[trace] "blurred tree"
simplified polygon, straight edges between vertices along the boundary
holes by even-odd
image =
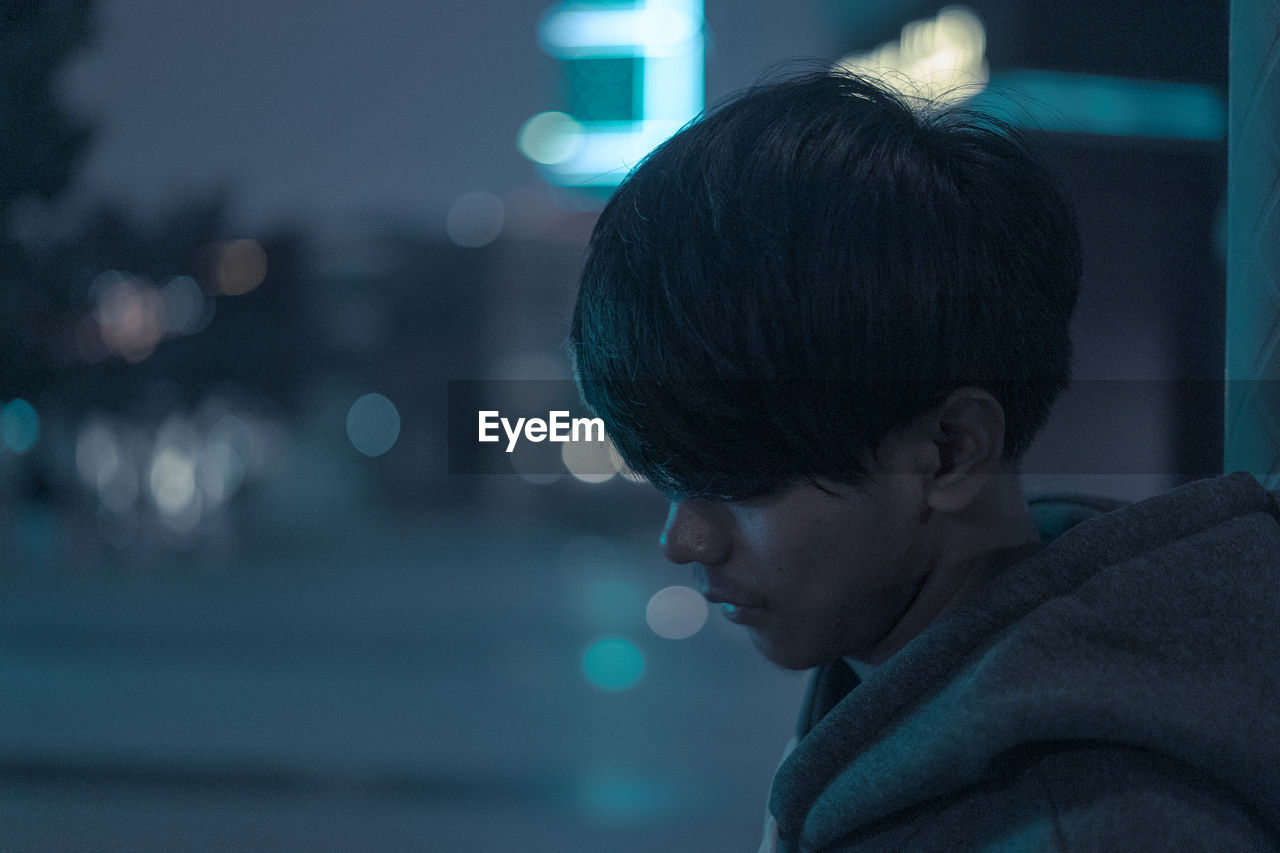
[[[35,395],[47,382],[51,373],[49,341],[58,335],[65,302],[47,280],[41,281],[30,253],[12,235],[12,215],[19,202],[31,198],[50,200],[67,187],[91,134],[87,125],[67,114],[58,102],[57,83],[59,70],[89,38],[92,0],[1,0],[0,5],[0,398]]]
[[[56,85],[60,68],[89,38],[92,0],[4,0],[0,5],[0,216],[7,217],[15,201],[32,194],[48,200],[66,187],[90,137],[87,124],[67,114],[58,103]]]

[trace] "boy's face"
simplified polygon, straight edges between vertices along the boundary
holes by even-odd
[[[695,498],[673,503],[661,536],[664,557],[677,564],[695,563],[708,601],[721,604],[727,618],[746,627],[758,649],[770,660],[789,669],[804,669],[845,655],[878,663],[877,652],[917,595],[931,563],[918,478],[900,474],[882,474],[858,488],[819,479],[820,487],[803,479],[762,497],[732,503]]]

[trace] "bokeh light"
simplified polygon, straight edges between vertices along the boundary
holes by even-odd
[[[245,462],[234,444],[224,439],[210,439],[200,451],[197,462],[198,478],[202,491],[207,499],[214,505],[221,504],[238,489],[244,478],[245,472]]]
[[[24,399],[16,398],[7,403],[0,411],[0,439],[9,450],[19,454],[26,453],[36,442],[40,433],[40,419],[34,407]]]
[[[169,330],[176,333],[189,335],[203,330],[212,319],[215,302],[206,298],[198,283],[189,276],[178,276],[168,280],[159,290],[165,310]]]
[[[232,414],[222,415],[210,428],[198,458],[198,479],[205,497],[215,506],[225,502],[237,492],[250,470],[257,467],[261,457],[259,440],[253,429],[241,418]]]
[[[91,419],[81,429],[77,438],[75,459],[77,471],[85,485],[100,491],[122,466],[121,449],[110,426],[105,423]]]
[[[693,636],[703,627],[708,617],[707,604],[702,595],[690,587],[677,585],[661,589],[650,598],[645,611],[646,622],[654,633],[666,639],[683,639]]]
[[[399,437],[401,422],[397,407],[386,397],[376,392],[361,396],[353,403],[348,411],[346,422],[347,435],[353,446],[364,455],[374,457],[384,454],[392,448]]]
[[[566,161],[576,153],[582,144],[583,127],[574,119],[564,112],[549,111],[536,114],[525,122],[518,134],[518,147],[525,156],[537,163],[550,165]]]
[[[152,460],[149,477],[149,487],[158,507],[165,513],[171,515],[181,514],[196,498],[195,464],[190,454],[175,446],[167,446],[159,449]]]
[[[127,424],[102,414],[90,415],[77,430],[73,460],[80,480],[96,494],[102,508],[115,516],[114,524],[138,513],[138,497],[143,494],[167,531],[193,535],[201,524],[234,498],[246,482],[262,474],[266,424],[246,413],[232,414],[218,398],[206,398],[195,416],[172,411],[156,429],[138,424]]]
[[[646,667],[644,655],[634,643],[620,636],[606,636],[593,641],[584,652],[582,659],[582,669],[585,676],[592,685],[607,692],[619,692],[628,690],[636,686],[643,676]]]
[[[148,282],[111,270],[99,275],[90,287],[89,295],[94,304],[93,315],[97,322],[101,341],[107,351],[119,355],[132,363],[142,361],[151,354],[166,331],[168,320],[165,303],[157,289]]]
[[[82,427],[77,437],[76,452],[76,468],[83,482],[96,491],[103,506],[116,513],[126,512],[135,505],[140,491],[138,471],[127,442],[109,422],[91,417]]]
[[[267,272],[267,258],[264,248],[254,239],[238,239],[219,244],[216,250],[215,273],[218,291],[223,294],[233,296],[248,293],[260,285],[265,279]]]
[[[501,233],[505,219],[505,204],[495,195],[485,191],[474,191],[459,197],[451,206],[446,217],[446,233],[454,243],[467,248],[477,248],[485,246],[497,239]]]
[[[562,459],[566,468],[574,477],[583,482],[593,484],[605,483],[616,476],[624,466],[621,459],[610,440],[606,438],[604,442],[596,441],[572,441],[563,443],[561,451]]]
[[[982,22],[974,12],[962,6],[950,6],[941,10],[935,18],[914,21],[903,27],[899,41],[886,43],[869,53],[845,56],[837,65],[870,76],[910,96],[919,96],[942,102],[964,101],[972,98],[989,80],[989,69],[985,59],[986,33]]]
[[[147,481],[149,493],[162,519],[167,526],[182,532],[191,531],[199,521],[203,508],[202,494],[197,487],[197,455],[196,442],[189,427],[174,419],[161,428],[148,468]]]
[[[190,276],[174,276],[158,288],[149,280],[116,270],[107,270],[96,277],[88,289],[89,313],[75,328],[76,345],[82,358],[93,363],[112,354],[131,362],[141,362],[151,355],[162,340],[173,335],[192,335],[206,328],[213,317],[216,306],[214,299],[207,297],[199,284]]]
[[[130,278],[120,271],[111,269],[104,271],[96,276],[90,284],[87,293],[89,303],[95,306],[101,303],[104,295],[120,283]]]

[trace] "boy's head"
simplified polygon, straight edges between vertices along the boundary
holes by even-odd
[[[986,388],[1004,410],[1004,458],[1013,462],[1025,451],[1067,380],[1071,355],[1068,328],[1082,270],[1073,214],[1039,161],[1008,126],[962,109],[917,106],[857,76],[831,71],[757,88],[711,112],[656,149],[618,189],[596,224],[569,339],[581,390],[630,467],[671,497],[743,498],[763,494],[804,476],[855,485],[869,473],[869,455],[891,435],[962,387]]]

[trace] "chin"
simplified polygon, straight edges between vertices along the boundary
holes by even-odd
[[[753,643],[761,654],[772,663],[783,669],[794,671],[801,671],[809,669],[831,660],[836,656],[826,656],[815,654],[812,650],[789,648],[775,644],[758,631],[752,630],[750,636]]]

